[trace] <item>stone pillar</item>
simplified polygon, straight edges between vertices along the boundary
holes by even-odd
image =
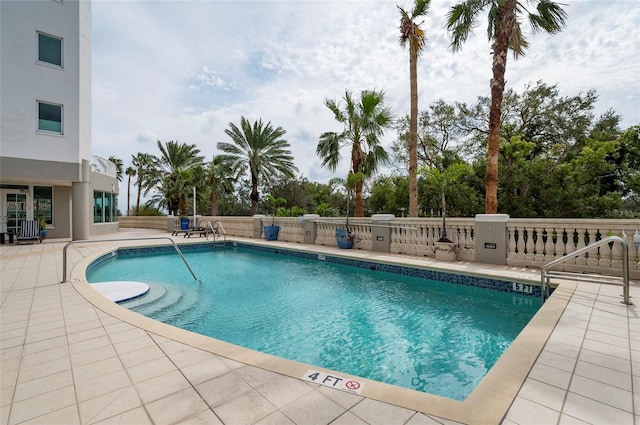
[[[475,218],[476,220],[476,232],[475,241],[476,261],[482,263],[505,265],[507,257],[507,223],[510,217],[508,214],[477,214]],[[531,235],[529,240],[532,241]]]
[[[304,238],[303,242],[306,244],[314,244],[317,236],[317,226],[314,220],[320,217],[318,214],[304,214],[302,218],[303,222],[303,226]]]
[[[260,214],[258,214],[253,216],[253,238],[259,239],[262,238],[263,226],[262,219],[266,217],[267,216]]]
[[[374,214],[372,217],[372,251],[390,253],[391,235],[391,221],[396,217],[392,214]]]

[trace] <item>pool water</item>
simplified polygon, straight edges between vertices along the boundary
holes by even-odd
[[[248,348],[308,364],[458,400],[466,398],[537,311],[539,305],[529,297],[377,271],[238,248],[184,254],[201,283],[195,282],[177,255],[115,256],[88,271],[88,281],[133,280],[147,282],[152,288],[146,296],[120,304],[140,313],[169,324]]]

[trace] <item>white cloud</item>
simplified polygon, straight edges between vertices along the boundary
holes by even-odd
[[[208,1],[93,1],[93,152],[104,157],[115,155],[129,165],[131,156],[139,152],[157,153],[155,141],[177,140],[196,144],[208,160],[216,153],[216,143],[225,140],[229,122],[238,123],[242,115],[251,120],[261,119],[284,128],[298,169],[308,179],[325,182],[332,176],[346,174],[346,164],[335,173],[322,168],[314,150],[320,133],[341,129],[323,103],[326,98],[341,98],[345,90],[384,89],[387,103],[399,117],[409,112],[408,52],[398,44],[399,15],[395,1]],[[594,88],[599,94],[596,116],[611,107],[624,116],[623,127],[640,123],[640,50],[638,46],[640,7],[635,1],[562,0],[568,15],[567,28],[555,36],[540,34],[529,36],[531,47],[526,56],[515,62],[510,55],[506,75],[508,86],[520,92],[527,83],[540,80],[557,85],[562,95],[574,95]],[[451,52],[444,24],[446,13],[455,1],[434,2],[423,24],[429,39],[418,64],[420,109],[439,99],[472,103],[480,96],[488,96],[491,73],[490,46],[486,36],[486,23],[481,22],[458,54]],[[388,145],[396,134],[386,134],[385,140]],[[410,9],[411,0],[397,2]]]

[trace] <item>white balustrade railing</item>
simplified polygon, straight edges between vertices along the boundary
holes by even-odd
[[[589,245],[591,243],[609,236],[619,236],[627,242],[628,248],[630,276],[634,279],[640,278],[640,259],[636,248],[633,242],[634,236],[640,229],[640,220],[559,219],[510,219],[507,224],[508,239],[507,264],[516,266],[539,267],[555,259]],[[608,244],[590,250],[585,253],[563,263],[563,271],[576,272],[603,273],[615,273],[622,270],[622,247],[618,244]]]
[[[630,279],[640,279],[640,254],[634,243],[634,236],[640,232],[640,219],[527,219],[508,219],[507,224],[507,249],[506,264],[511,266],[540,267],[548,262],[586,246],[592,242],[611,236],[620,236],[627,242]],[[390,228],[390,252],[425,257],[434,257],[434,244],[441,237],[442,221],[438,218],[395,218],[388,222]],[[562,271],[613,274],[620,274],[622,269],[622,247],[618,244],[606,244],[565,262]],[[448,238],[457,244],[457,260],[476,261],[476,218],[448,218],[446,222]],[[386,226],[387,222],[383,223],[374,222],[369,218],[349,218],[349,227],[354,233],[354,249],[373,250],[373,229],[377,226]],[[220,220],[229,236],[254,238],[254,225],[260,222],[252,217],[202,217],[203,220]],[[345,219],[320,217],[316,221],[316,245],[337,246],[335,229],[345,227]],[[275,223],[281,227],[279,240],[300,243],[304,242],[303,222],[297,218],[276,217]],[[148,228],[167,228],[165,217],[119,217],[120,227],[142,227],[148,221]],[[272,218],[265,218],[263,223],[270,223]],[[640,245],[640,233],[635,240]]]

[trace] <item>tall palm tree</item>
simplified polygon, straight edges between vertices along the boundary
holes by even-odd
[[[505,77],[508,50],[512,50],[515,59],[523,55],[528,46],[528,42],[523,35],[519,19],[522,14],[526,15],[534,33],[542,31],[552,34],[559,32],[565,25],[566,13],[559,4],[549,0],[529,0],[525,3],[518,0],[467,0],[452,7],[447,17],[447,28],[451,34],[451,46],[454,51],[458,51],[471,33],[477,22],[480,12],[484,9],[488,9],[488,37],[492,44],[492,78],[490,82],[491,98],[489,117],[489,135],[487,157],[485,212],[491,214],[497,213],[498,163],[501,123],[502,104],[505,87]],[[536,5],[536,13],[528,10],[526,5]]]
[[[384,93],[379,91],[370,91],[366,90],[361,92],[359,101],[354,100],[350,92],[346,91],[344,97],[344,103],[331,99],[325,100],[325,104],[333,113],[336,120],[344,126],[341,132],[326,132],[321,135],[316,151],[322,160],[322,165],[335,172],[341,158],[340,151],[342,147],[351,146],[351,156],[350,173],[357,174],[361,172],[365,179],[371,178],[382,164],[387,162],[389,158],[388,154],[380,143],[380,138],[392,124],[392,115],[390,109],[384,106]],[[359,179],[355,186],[355,217],[364,217],[363,198],[363,179]]]
[[[131,212],[130,205],[130,195],[131,177],[135,176],[136,174],[136,169],[133,167],[127,167],[125,171],[125,173],[128,177],[127,192],[127,216],[129,216]]]
[[[132,165],[135,169],[135,173],[137,176],[136,186],[137,184],[137,196],[135,212],[135,216],[139,215],[141,196],[144,188],[145,190],[145,196],[152,186],[155,180],[156,170],[156,159],[153,155],[146,153],[139,153],[135,155],[132,155]]]
[[[413,9],[410,14],[403,8],[397,5],[401,15],[400,28],[400,44],[404,47],[409,46],[410,82],[410,109],[409,134],[409,217],[418,217],[418,196],[417,173],[417,151],[418,103],[417,76],[417,60],[425,44],[425,37],[424,32],[420,27],[420,23],[416,23],[416,19],[427,14],[431,0],[415,0]]]
[[[192,176],[192,172],[198,167],[202,166],[204,157],[198,155],[200,152],[196,145],[169,141],[164,145],[158,139],[157,144],[160,154],[157,160],[159,174],[157,184],[164,186],[166,196],[170,214],[186,214],[187,206],[187,197],[191,190],[195,186]]]
[[[251,181],[251,188],[252,214],[256,214],[258,203],[260,198],[258,188],[261,176],[268,180],[279,174],[292,179],[298,170],[294,165],[288,142],[282,138],[286,132],[281,126],[274,129],[270,121],[265,125],[260,119],[252,124],[245,118],[241,117],[240,128],[231,122],[225,132],[231,138],[231,142],[219,142],[216,147],[224,152],[221,161],[229,165],[233,171],[249,170]]]

